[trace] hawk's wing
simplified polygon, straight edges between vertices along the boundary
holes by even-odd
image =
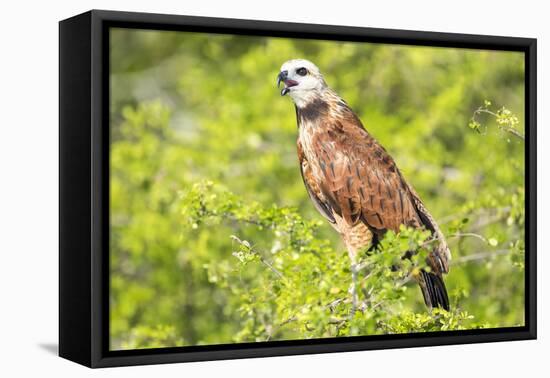
[[[448,248],[436,224],[416,194],[403,178],[392,158],[377,141],[366,132],[355,115],[351,114],[342,119],[325,118],[324,122],[332,122],[331,126],[319,124],[312,138],[312,147],[316,152],[320,169],[314,177],[304,178],[308,190],[318,209],[330,220],[332,211],[338,214],[350,225],[362,221],[373,231],[380,234],[388,230],[398,231],[401,224],[413,227],[424,226],[440,239],[444,247],[434,249],[430,257],[430,265],[438,272],[448,272]]]
[[[328,206],[328,204],[320,199],[322,195],[318,186],[313,176],[311,168],[308,161],[303,152],[302,144],[299,141],[297,145],[298,149],[298,156],[300,164],[300,171],[307,191],[309,196],[317,210],[331,223],[335,223],[335,220],[332,211]]]

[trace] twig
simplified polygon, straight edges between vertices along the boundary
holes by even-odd
[[[477,261],[482,260],[496,256],[501,255],[505,255],[510,253],[511,249],[502,249],[504,250],[486,251],[471,254],[455,259],[451,260],[452,265],[457,265],[473,261]]]
[[[258,252],[257,252],[261,262],[266,266],[281,279],[285,278],[284,277],[283,274],[274,267],[266,260],[262,257],[260,256]]]
[[[483,236],[482,235],[471,232],[464,233],[460,232],[454,234],[448,235],[448,238],[452,238],[471,237],[476,238],[488,244],[488,240]]]
[[[491,218],[482,224],[477,227],[481,227],[493,223],[502,219],[506,215],[510,212],[511,208],[509,205],[504,207],[496,208],[481,208],[475,209],[465,214],[452,214],[445,216],[440,217],[438,223],[440,225],[446,224],[459,219],[466,217],[482,217],[486,215],[489,216],[496,212],[498,214],[503,214],[500,216],[495,216]]]
[[[330,318],[328,322],[330,324],[336,325],[340,325],[345,323],[349,320],[348,319],[342,318]]]
[[[471,237],[476,238],[483,241],[484,243],[489,244],[488,240],[483,236],[482,235],[470,232],[464,233],[459,232],[454,234],[447,235],[448,240],[449,239],[454,238]],[[437,235],[427,240],[423,243],[422,243],[421,247],[424,247],[436,242],[440,240],[438,236]]]
[[[523,141],[525,140],[525,136],[518,131],[512,127],[499,124],[498,123],[498,127],[499,129],[509,133]],[[482,113],[488,114],[498,119],[499,115],[495,112],[491,111],[485,107],[480,107],[476,110],[475,110],[471,120],[475,122],[479,125],[477,121],[476,116]],[[486,125],[484,133],[486,133],[487,127]],[[481,133],[478,129],[477,132]]]
[[[290,317],[279,324],[279,327],[281,327],[287,324],[297,320],[297,317],[295,316],[291,316],[293,317]]]
[[[344,301],[345,301],[346,298],[338,298],[325,305],[332,311],[334,311],[335,307],[335,306]]]
[[[511,127],[505,127],[507,128],[501,127],[501,129],[519,138],[524,141],[525,140],[525,136],[519,132],[515,129]]]
[[[242,240],[238,237],[234,235],[231,235],[230,238],[248,249],[248,251],[254,255],[258,256],[259,260],[263,264],[267,267],[281,279],[285,279],[282,273],[278,270],[269,262],[264,258],[260,252],[251,245],[248,241],[244,240],[245,241]]]

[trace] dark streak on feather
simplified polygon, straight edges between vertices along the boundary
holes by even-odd
[[[392,200],[393,198],[391,191],[391,189],[389,185],[386,185],[386,188],[389,199]]]
[[[320,167],[323,172],[324,175],[326,175],[326,164],[324,160],[322,159],[320,159],[319,162]]]

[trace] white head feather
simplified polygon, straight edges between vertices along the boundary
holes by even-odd
[[[281,67],[281,73],[286,72],[285,88],[283,90],[282,95],[288,93],[291,97],[296,105],[301,108],[305,106],[316,98],[318,98],[327,87],[327,85],[318,67],[310,61],[303,59],[292,59],[284,63]]]

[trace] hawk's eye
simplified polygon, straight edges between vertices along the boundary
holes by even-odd
[[[306,68],[302,67],[296,70],[296,73],[301,76],[305,76],[308,72]]]

